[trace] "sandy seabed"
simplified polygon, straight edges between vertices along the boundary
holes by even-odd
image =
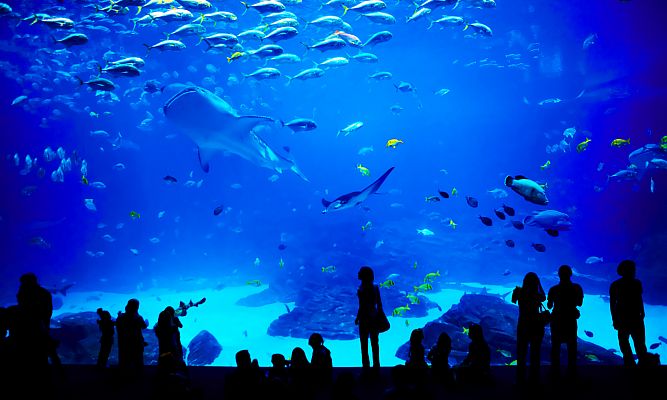
[[[65,297],[63,306],[54,312],[54,318],[66,313],[94,311],[99,307],[106,309],[115,317],[118,311],[123,310],[128,299],[135,297],[140,300],[140,314],[149,321],[150,327],[155,323],[160,312],[168,305],[177,307],[180,301],[197,301],[205,297],[206,301],[203,305],[188,310],[187,316],[180,318],[183,325],[181,332],[182,343],[187,346],[192,338],[202,330],[206,330],[215,336],[223,349],[219,357],[214,361],[213,366],[235,366],[235,352],[246,348],[261,366],[270,366],[271,354],[280,353],[289,358],[293,347],[302,347],[310,358],[311,351],[306,339],[269,336],[266,332],[271,322],[286,312],[285,303],[276,303],[259,307],[240,306],[235,304],[239,299],[266,290],[266,285],[260,287],[247,286],[229,287],[219,290],[178,291],[153,288],[135,294],[98,292],[71,292]],[[384,367],[405,363],[395,356],[396,350],[408,340],[412,329],[423,327],[426,323],[438,318],[453,305],[458,303],[464,291],[447,289],[423,294],[441,307],[442,311],[435,308],[430,309],[427,316],[420,318],[401,318],[389,317],[393,328],[380,336],[381,363]],[[609,349],[619,349],[616,334],[612,327],[608,304],[600,296],[588,295],[584,299],[579,322],[579,336],[583,339]],[[349,340],[325,340],[325,345],[331,350],[334,367],[357,367],[361,365],[359,339]],[[654,306],[646,305],[646,329],[647,345],[659,342],[658,335],[667,336],[667,306]],[[508,293],[512,288],[484,285],[490,294]],[[667,358],[667,344],[661,343],[653,352],[659,353],[663,364]],[[584,331],[593,332],[593,337],[586,336]],[[481,286],[474,283],[465,283],[470,286]],[[144,335],[153,334],[151,330],[147,330]],[[287,303],[291,310],[293,303]]]

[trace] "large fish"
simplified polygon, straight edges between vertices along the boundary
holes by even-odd
[[[540,205],[548,205],[548,200],[545,191],[545,185],[541,185],[521,175],[514,176],[516,177],[507,176],[505,179],[505,185],[520,195],[526,200],[532,203]]]
[[[352,208],[359,205],[369,197],[370,195],[375,194],[391,172],[393,171],[394,167],[391,167],[381,176],[375,181],[361,191],[351,192],[340,196],[333,201],[327,201],[326,199],[322,199],[322,203],[325,208],[322,211],[323,214],[331,211],[340,211],[340,210]]]
[[[254,116],[250,115],[240,116],[232,106],[213,93],[200,87],[187,87],[169,99],[163,108],[166,119],[179,128],[191,138],[198,146],[200,165],[205,172],[209,172],[209,163],[213,153],[226,151],[235,154],[259,166],[271,169],[281,173],[288,168],[304,180],[309,181],[292,159],[278,154],[261,138],[253,131],[258,125],[273,122],[272,118],[264,116]]]

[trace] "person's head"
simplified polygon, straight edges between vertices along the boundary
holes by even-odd
[[[471,340],[472,341],[476,341],[483,340],[483,330],[481,325],[475,323],[471,323],[469,327],[468,335]]]
[[[139,309],[139,300],[133,298],[129,300],[128,301],[125,307],[125,311],[129,313],[137,313]]]
[[[413,345],[417,345],[421,344],[424,338],[424,334],[422,329],[421,328],[417,328],[412,331],[410,337],[410,344]]]
[[[175,309],[171,306],[167,306],[165,309],[165,310],[171,317],[175,316]]]
[[[36,275],[32,272],[27,272],[21,276],[19,280],[21,285],[26,287],[31,286],[37,286],[38,284],[38,280]]]
[[[442,332],[439,336],[438,338],[437,345],[440,350],[451,351],[452,343],[451,338],[446,332]]]
[[[235,357],[236,361],[236,364],[238,368],[250,368],[252,364],[251,357],[249,351],[244,349],[245,350],[240,350],[236,353]]]
[[[528,272],[524,277],[522,287],[527,290],[533,291],[537,291],[539,289],[540,285],[540,281],[538,275],[534,272]]]
[[[358,275],[358,279],[362,281],[362,283],[368,283],[372,284],[374,280],[374,273],[371,267],[367,266],[362,266],[359,270]]]
[[[626,278],[634,278],[636,273],[636,262],[627,259],[620,262],[617,268],[617,272],[619,276]]]
[[[324,341],[323,337],[318,333],[312,333],[309,338],[308,343],[313,349],[318,348],[323,345]]]
[[[281,354],[276,353],[272,355],[271,360],[272,366],[275,368],[281,368],[285,367],[286,363],[286,361],[285,357]]]
[[[96,311],[100,319],[106,320],[110,320],[111,319],[111,315],[108,311],[101,309],[103,308],[98,308]]]
[[[301,367],[309,364],[305,351],[300,347],[295,347],[292,352],[291,354],[290,361],[291,366],[296,367]]]
[[[558,270],[558,275],[561,281],[570,281],[573,273],[572,268],[568,265],[561,265]]]

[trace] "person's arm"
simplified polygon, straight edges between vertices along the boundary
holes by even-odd
[[[516,304],[518,300],[520,291],[522,289],[518,286],[516,286],[512,292],[512,295],[511,302]]]
[[[377,305],[378,311],[383,311],[383,309],[381,297],[380,293],[379,286],[375,285],[375,288],[377,296]]]
[[[554,306],[553,292],[553,288],[551,288],[548,293],[547,300],[547,307],[548,309],[552,309]]]
[[[640,313],[642,320],[645,316],[645,312],[643,300],[642,296],[643,292],[641,281],[638,281],[638,285],[640,308]]]
[[[577,306],[582,306],[583,302],[584,294],[582,287],[579,285],[577,285],[577,297],[576,302]]]

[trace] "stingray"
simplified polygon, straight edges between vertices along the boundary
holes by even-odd
[[[381,176],[375,181],[362,190],[348,193],[338,197],[333,201],[327,201],[326,199],[322,199],[322,203],[325,208],[321,211],[324,214],[331,211],[339,211],[345,209],[353,208],[359,205],[363,202],[370,196],[376,193],[384,182],[390,173],[393,171],[394,167],[391,167]]]
[[[241,115],[228,103],[213,93],[200,87],[186,87],[167,101],[163,108],[166,119],[190,137],[197,144],[200,164],[205,173],[209,171],[211,158],[217,153],[224,152],[235,154],[259,166],[274,170],[280,173],[287,169],[291,170],[304,180],[309,181],[295,163],[291,155],[285,156],[279,154],[270,147],[255,131],[256,126],[264,124],[275,123],[273,119],[265,116]]]

